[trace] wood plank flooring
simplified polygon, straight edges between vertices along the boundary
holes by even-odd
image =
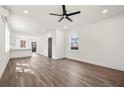
[[[94,65],[76,61],[66,59],[54,60],[48,58],[44,56],[42,56],[38,54],[33,54],[32,57],[23,58],[19,58],[11,59],[7,66],[7,67],[0,81],[0,86],[3,87],[84,87],[93,86],[101,87],[110,86],[108,87],[115,86],[123,86],[124,88],[124,72],[106,68],[104,67]]]

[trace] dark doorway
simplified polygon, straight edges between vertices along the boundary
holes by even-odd
[[[52,38],[48,38],[48,57],[51,58],[52,58]]]
[[[37,50],[37,43],[36,42],[32,42],[32,52],[36,52]]]

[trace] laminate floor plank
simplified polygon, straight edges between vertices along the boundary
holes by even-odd
[[[122,71],[115,70],[99,66],[90,64],[83,62],[76,61],[65,58],[58,60],[50,59],[44,56],[37,54],[33,53],[32,57],[19,58],[15,58],[11,59],[6,68],[0,81],[0,86],[3,87],[93,87],[91,86],[98,87],[113,87],[111,86],[119,87],[119,86],[123,87],[124,85],[124,72]]]

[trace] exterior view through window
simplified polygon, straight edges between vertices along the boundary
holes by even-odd
[[[78,45],[79,41],[79,36],[76,34],[71,34],[71,50],[79,50],[79,43]]]

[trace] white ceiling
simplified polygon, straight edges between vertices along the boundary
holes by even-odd
[[[58,28],[62,30],[65,25],[67,28],[67,29],[71,29],[79,26],[80,25],[86,24],[90,22],[92,22],[98,20],[102,20],[104,18],[110,17],[124,12],[124,6],[108,6],[88,5],[90,6],[84,5],[67,5],[66,8],[67,12],[69,13],[81,10],[81,14],[74,15],[69,17],[73,20],[73,22],[69,22],[69,21],[65,19],[60,22],[61,23],[57,22],[60,18],[61,17],[49,15],[49,13],[56,13],[61,14],[62,12],[62,6],[60,5],[7,5],[3,7],[9,10],[10,14],[10,16],[8,18],[8,24],[9,24],[11,29],[16,32],[22,33],[33,34],[38,34],[43,31],[50,30]],[[106,9],[108,10],[108,13],[104,14],[102,14],[102,10],[103,10]],[[24,10],[28,10],[29,12],[29,14],[24,14]],[[21,26],[22,25],[24,26]]]

